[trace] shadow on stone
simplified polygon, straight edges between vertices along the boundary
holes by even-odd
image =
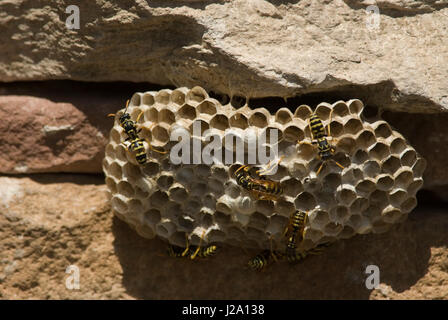
[[[382,5],[378,5],[380,13],[394,18],[403,17],[410,17],[435,11],[440,10],[448,6],[446,3],[432,3],[425,6],[421,5],[409,6],[401,6],[396,4],[392,1],[383,1]],[[345,3],[353,9],[358,10],[362,9],[365,10],[368,5],[364,4],[358,0],[344,0]],[[429,2],[427,1],[420,1],[426,4]]]
[[[448,199],[448,190],[446,184],[448,177],[448,172],[446,169],[447,150],[446,146],[448,143],[448,113],[436,114],[417,114],[401,112],[394,112],[386,111],[382,113],[382,118],[391,124],[394,129],[401,133],[405,137],[421,156],[425,158],[427,163],[423,178],[425,182],[424,187],[438,194],[441,199]]]
[[[109,131],[113,124],[113,119],[106,116],[110,113],[113,113],[125,107],[126,100],[131,98],[135,92],[143,92],[153,90],[160,90],[164,88],[171,88],[168,86],[159,86],[146,83],[116,82],[101,82],[97,83],[66,80],[55,80],[51,81],[41,81],[5,83],[0,83],[0,94],[5,95],[33,96],[50,100],[56,103],[70,103],[83,113],[87,119],[93,126],[98,128],[105,137],[109,137]]]
[[[283,262],[279,262],[268,267],[264,272],[258,273],[247,269],[246,264],[249,258],[259,252],[251,250],[247,252],[236,247],[222,247],[218,255],[206,260],[192,260],[167,257],[165,253],[166,244],[159,239],[149,240],[141,238],[121,220],[114,218],[113,224],[114,244],[115,252],[123,269],[123,285],[129,294],[139,299],[368,299],[371,291],[366,288],[365,282],[368,275],[365,271],[368,265],[378,265],[380,272],[380,282],[390,286],[396,292],[400,293],[415,285],[427,272],[432,247],[448,245],[448,217],[447,210],[441,207],[423,207],[415,210],[407,221],[400,225],[395,226],[387,233],[375,235],[363,235],[337,242],[321,255],[310,257],[294,267]]]
[[[70,183],[81,185],[104,185],[104,175],[100,174],[81,174],[59,173],[41,173],[43,174],[35,173],[37,174],[25,175],[14,175],[15,178],[24,177],[28,178],[38,183],[45,184]]]
[[[218,4],[224,4],[226,0],[204,0],[188,1],[182,0],[168,1],[160,0],[156,1],[150,0],[151,1],[147,0],[146,1],[149,7],[156,8],[162,7],[163,8],[173,8],[187,6],[194,9],[199,9],[203,10],[207,6],[211,4],[217,3]]]
[[[267,2],[269,2],[276,6],[280,5],[295,4],[301,1],[299,0],[267,0]]]

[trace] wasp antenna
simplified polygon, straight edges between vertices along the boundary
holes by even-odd
[[[183,257],[188,253],[189,249],[189,242],[187,233],[185,233],[186,244],[186,248],[185,249],[182,253],[181,256]]]
[[[126,103],[125,112],[126,112],[129,105],[130,100],[128,99]]]
[[[242,169],[246,167],[247,167],[247,165],[243,165],[239,167],[234,173],[234,175]]]
[[[116,114],[110,113],[112,114],[108,114],[107,117],[115,117]]]
[[[203,238],[205,234],[205,232],[204,230],[201,236],[200,241],[200,242],[197,248],[193,254],[193,255],[190,256],[191,259],[195,259],[196,255],[199,253],[201,246]]]

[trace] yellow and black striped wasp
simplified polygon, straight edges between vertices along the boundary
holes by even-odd
[[[200,247],[198,252],[197,255],[200,258],[205,258],[210,257],[216,254],[217,250],[218,249],[216,245],[211,245],[204,247]],[[195,259],[192,257],[191,255],[191,259]]]
[[[247,165],[242,165],[235,171],[234,175],[238,185],[239,185],[252,194],[258,199],[263,200],[276,200],[283,193],[283,189],[280,183],[276,181],[266,179],[263,175],[258,175],[259,179],[257,178],[253,178],[250,172],[251,167]],[[260,170],[255,173],[259,174]]]
[[[125,109],[123,113],[119,118],[120,125],[128,136],[125,140],[129,142],[129,146],[125,145],[127,152],[135,152],[135,156],[138,163],[141,165],[145,164],[147,161],[147,156],[145,148],[143,143],[144,139],[141,139],[138,135],[142,129],[137,129],[136,124],[139,120],[143,112],[140,113],[135,122],[131,120],[130,114],[126,112],[128,108],[129,104],[129,100],[127,100]],[[145,141],[148,143],[150,149],[154,151],[163,154],[168,153],[164,151],[159,151],[153,148],[148,140]],[[115,117],[117,114],[108,114],[108,117]]]
[[[195,259],[196,255],[197,256],[201,258],[206,258],[211,256],[215,254],[217,250],[217,246],[213,245],[209,245],[205,247],[202,247],[201,244],[205,235],[205,231],[204,231],[201,236],[199,245],[197,246],[196,250],[194,250],[190,256],[191,259]],[[187,245],[186,252],[189,248],[188,243],[188,238],[187,240]]]
[[[279,260],[283,258],[284,257],[282,253],[275,251],[269,250],[265,250],[248,261],[248,266],[252,269],[260,272],[264,270],[271,262]]]
[[[195,259],[196,257],[203,258],[207,258],[213,256],[217,251],[217,246],[212,244],[205,247],[201,247],[202,240],[204,236],[205,232],[204,232],[201,238],[199,245],[195,248],[190,246],[189,243],[187,233],[186,236],[186,247],[185,249],[171,245],[168,246],[168,255],[172,257],[190,257],[190,259]]]
[[[284,235],[288,237],[287,244],[285,252],[285,258],[292,264],[297,263],[304,259],[309,255],[316,255],[321,253],[324,247],[328,247],[329,243],[325,243],[307,251],[299,252],[297,250],[297,241],[302,242],[305,236],[305,229],[306,223],[308,219],[308,214],[304,212],[298,210],[291,215],[289,223],[285,230]]]
[[[260,272],[264,270],[270,264],[282,259],[286,256],[281,252],[273,250],[272,237],[271,235],[270,240],[270,250],[264,250],[251,259],[249,260],[248,265],[250,269]]]
[[[324,243],[317,246],[316,247],[306,251],[300,252],[295,251],[288,254],[287,257],[288,261],[292,264],[298,263],[310,255],[317,255],[321,254],[324,249],[325,248],[329,246],[329,243]]]
[[[285,252],[286,257],[289,261],[294,259],[296,255],[297,241],[301,242],[304,238],[304,231],[307,219],[307,213],[298,210],[291,215],[289,223],[285,230],[284,235],[288,237],[287,244]]]
[[[333,110],[330,113],[330,120],[328,126],[328,136],[324,126],[321,119],[317,115],[314,111],[309,120],[309,126],[312,137],[312,146],[317,144],[318,150],[318,159],[323,161],[322,162],[316,174],[318,176],[324,164],[324,163],[332,158],[335,152],[334,146],[328,142],[328,139],[332,139],[330,131],[330,126],[332,114]],[[342,165],[333,159],[333,160],[340,168],[345,169]],[[311,143],[301,141],[299,144],[309,144]]]

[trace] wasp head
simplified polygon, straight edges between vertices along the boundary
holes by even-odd
[[[126,122],[128,120],[130,120],[130,114],[128,113],[124,113],[120,116],[119,121],[122,124]]]

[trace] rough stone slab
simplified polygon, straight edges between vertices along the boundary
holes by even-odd
[[[149,240],[140,237],[123,222],[115,218],[107,205],[106,188],[100,177],[60,174],[42,174],[24,178],[0,177],[0,194],[8,193],[10,188],[21,190],[19,195],[0,204],[0,299],[7,299],[446,299],[448,295],[447,209],[422,206],[416,208],[411,218],[384,234],[360,236],[336,243],[320,255],[311,257],[294,267],[282,262],[274,264],[263,273],[252,272],[245,267],[247,261],[257,250],[244,251],[233,247],[223,247],[217,255],[207,260],[191,260],[170,258],[165,255],[166,243],[159,239]],[[368,264],[376,264],[380,270],[380,288],[373,290],[365,288],[365,270]],[[65,286],[68,275],[65,271],[69,265],[77,265],[80,271],[80,290],[68,290]]]
[[[439,112],[448,110],[448,45],[446,27],[448,23],[448,10],[446,1],[377,1],[380,12],[379,29],[372,29],[366,25],[372,19],[364,10],[372,1],[337,0],[267,1],[260,0],[216,1],[90,1],[80,4],[80,29],[67,30],[65,23],[68,15],[65,11],[72,1],[40,1],[38,8],[32,0],[17,1],[3,1],[0,5],[0,81],[67,79],[90,81],[146,81],[157,84],[193,87],[197,85],[222,93],[256,97],[288,97],[317,92],[339,92],[347,89],[358,93],[355,98],[386,108],[411,112]]]
[[[136,91],[142,90],[149,87],[143,84],[116,83],[98,84],[64,81],[8,83],[0,84],[0,114],[2,118],[0,125],[0,145],[2,149],[0,156],[0,173],[71,172],[98,173],[102,171],[101,163],[104,156],[104,149],[114,119],[106,117],[109,113],[113,113],[124,106],[126,100]]]
[[[6,173],[63,172],[98,172],[101,168],[100,164],[104,154],[104,146],[106,137],[88,119],[81,111],[71,104],[67,103],[57,103],[46,99],[26,96],[0,96],[0,118],[4,120],[0,122],[1,139],[0,144],[2,151],[0,158],[0,172]]]
[[[140,83],[136,84],[124,83],[87,83],[67,81],[52,81],[48,82],[36,82],[6,83],[0,84],[0,102],[8,96],[8,103],[0,103],[0,112],[5,116],[0,124],[0,136],[9,138],[0,140],[4,151],[0,155],[0,173],[21,173],[13,169],[24,159],[32,163],[28,167],[28,172],[53,172],[57,171],[74,172],[102,172],[101,165],[102,157],[93,147],[101,148],[100,154],[104,154],[104,149],[113,121],[105,116],[109,113],[113,113],[123,107],[125,101],[131,97],[133,93],[151,90],[158,90],[162,88]],[[444,199],[448,199],[447,189],[448,179],[446,168],[446,150],[448,131],[446,114],[411,114],[396,112],[384,112],[383,116],[395,129],[403,134],[414,148],[427,160],[427,167],[424,174],[424,189],[434,191]],[[80,146],[88,145],[86,149],[78,149],[75,154],[68,155],[55,149],[58,145],[38,145],[45,142],[43,138],[35,145],[36,137],[21,138],[31,131],[27,129],[35,120],[36,115],[29,115],[30,123],[26,121],[22,122],[21,129],[11,137],[10,126],[20,127],[13,116],[6,111],[11,109],[8,104],[19,105],[23,103],[25,97],[43,104],[49,104],[56,108],[60,102],[72,106],[64,110],[78,114],[88,126],[92,126],[95,133],[99,132],[104,138],[95,140],[90,136],[78,135],[76,139],[83,139],[80,141],[68,140]],[[293,107],[302,104],[313,106],[322,101],[332,103],[338,100],[347,100],[357,96],[352,92],[345,93],[341,92],[337,95],[319,95],[311,99],[304,99],[288,100],[288,105],[282,105],[267,99],[262,99],[253,103],[258,107],[267,107],[271,112],[275,112],[279,106],[286,107]],[[46,125],[55,126],[65,125],[71,121],[77,121],[76,118],[69,120],[70,115],[64,115],[57,121],[40,123],[37,129],[32,131],[33,136]],[[56,161],[45,163],[38,159],[41,155],[34,151],[39,150],[45,150],[47,157]],[[43,167],[37,168],[32,164],[34,157]],[[16,156],[12,156],[5,150],[16,150]],[[75,164],[71,162],[77,157],[83,159]],[[58,143],[66,146],[67,140]],[[23,118],[24,114],[19,114],[18,119]],[[16,141],[16,145],[11,145],[11,141]],[[86,154],[87,150],[94,151]],[[25,129],[29,131],[20,132]]]

